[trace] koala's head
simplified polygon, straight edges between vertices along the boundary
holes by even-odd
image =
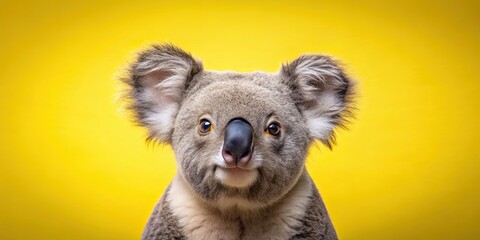
[[[330,147],[334,137],[334,128],[344,122],[349,113],[349,106],[352,95],[352,83],[335,61],[329,57],[321,55],[305,55],[284,66],[276,73],[255,72],[251,73],[217,72],[204,70],[201,62],[195,59],[189,54],[171,45],[153,46],[153,47],[141,53],[131,68],[129,76],[124,80],[129,86],[128,96],[137,122],[149,129],[149,138],[171,144],[174,150],[180,174],[199,197],[210,202],[223,201],[255,203],[261,205],[269,204],[284,195],[296,182],[303,171],[307,151],[312,141],[318,140]]]

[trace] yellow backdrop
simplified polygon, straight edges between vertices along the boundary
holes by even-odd
[[[168,146],[147,146],[144,141],[145,131],[133,125],[115,100],[120,86],[115,78],[137,50],[156,42],[171,42],[191,52],[203,60],[206,69],[246,71],[260,70],[277,71],[281,64],[305,53],[327,53],[342,59],[352,76],[359,80],[358,114],[349,131],[340,131],[337,146],[331,151],[324,147],[312,148],[307,165],[322,193],[341,239],[480,239],[480,205],[479,183],[480,161],[480,85],[478,76],[480,49],[480,7],[478,1],[445,3],[410,1],[392,5],[380,2],[292,1],[263,3],[243,1],[239,4],[204,1],[192,2],[178,1],[79,1],[75,2],[49,1],[4,1],[0,3],[0,182],[0,239],[138,239],[153,206],[175,173],[173,154]]]

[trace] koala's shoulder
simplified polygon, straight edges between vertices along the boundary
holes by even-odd
[[[162,197],[158,202],[153,210],[146,226],[142,235],[142,239],[163,239],[167,240],[173,239],[178,240],[182,240],[186,239],[180,226],[179,227],[178,219],[172,212],[171,208],[167,200],[166,200],[169,193],[170,187],[169,185]]]

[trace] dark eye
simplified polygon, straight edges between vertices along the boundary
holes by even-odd
[[[280,127],[278,123],[272,123],[270,124],[269,124],[266,130],[266,133],[273,136],[278,136],[280,133]]]
[[[213,125],[210,123],[211,122],[205,119],[203,119],[200,121],[199,130],[200,134],[206,134],[212,131],[213,129]]]

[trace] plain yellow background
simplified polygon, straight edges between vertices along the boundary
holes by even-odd
[[[156,42],[171,42],[201,58],[207,69],[246,71],[277,71],[280,65],[305,53],[326,53],[341,59],[352,76],[358,80],[358,111],[349,131],[339,131],[337,146],[331,151],[324,147],[312,148],[307,165],[321,191],[339,236],[343,239],[480,239],[480,176],[480,96],[479,69],[480,45],[480,7],[477,1],[429,1],[405,1],[389,5],[381,1],[281,1],[269,2],[243,1],[237,4],[208,1],[189,2],[183,1],[71,1],[34,1],[1,1],[0,9],[0,239],[138,239],[152,208],[175,173],[173,154],[168,146],[146,145],[144,130],[132,124],[116,98],[120,84],[115,79],[138,50]]]

